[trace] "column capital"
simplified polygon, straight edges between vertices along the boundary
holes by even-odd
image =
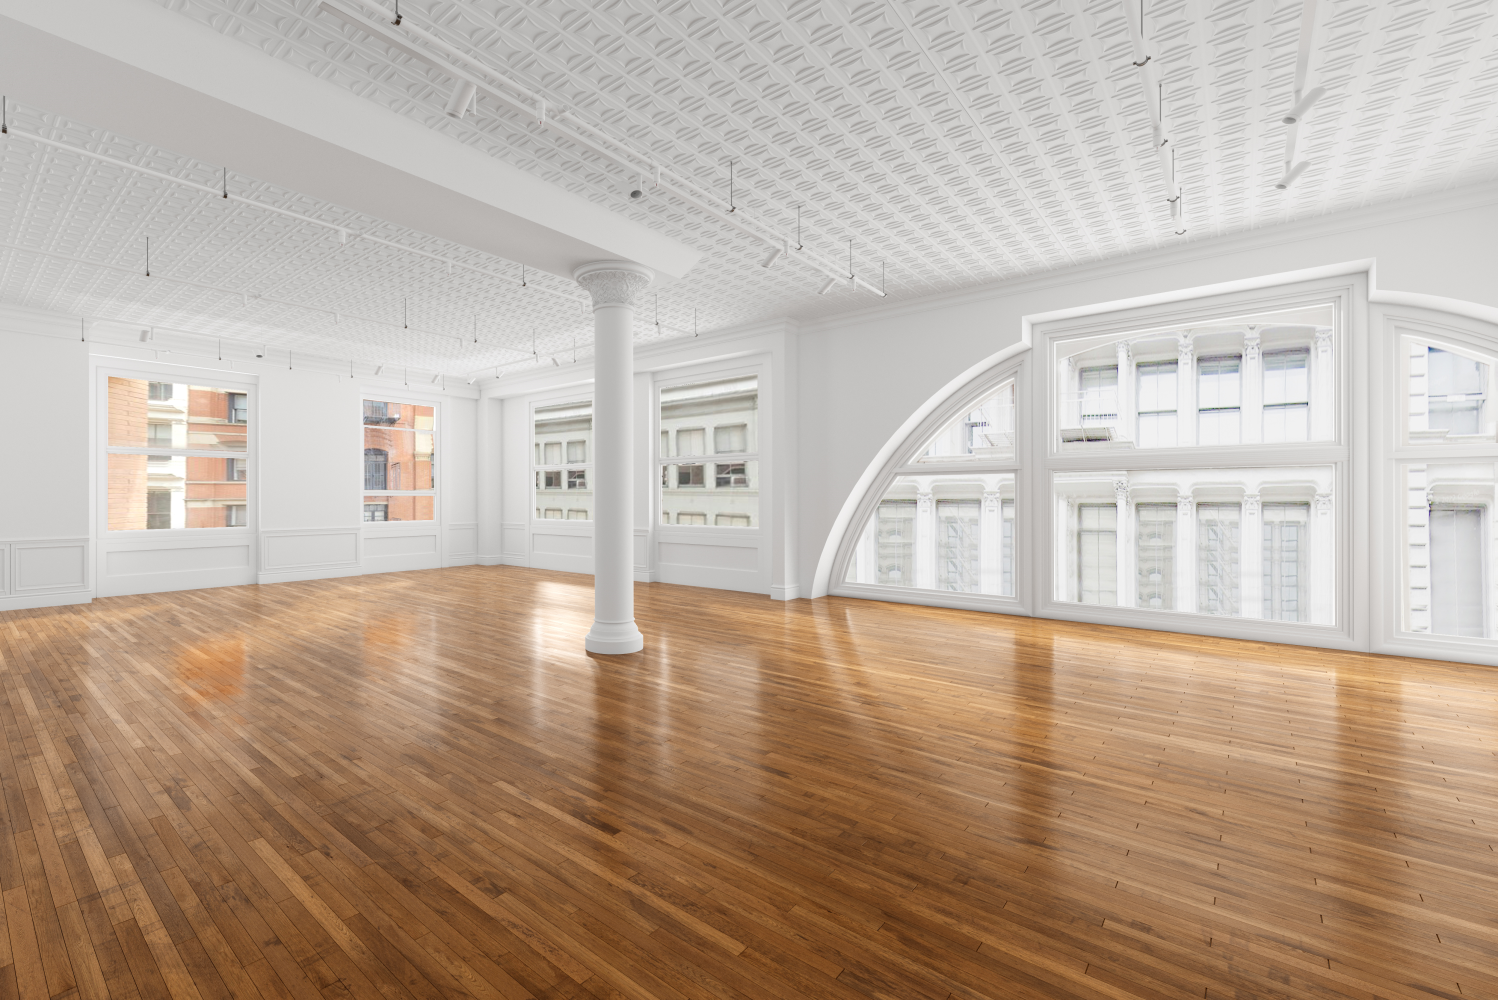
[[[1250,327],[1244,336],[1244,362],[1253,362],[1259,360],[1261,351],[1261,338],[1257,327]]]
[[[1331,493],[1317,493],[1314,497],[1314,502],[1315,510],[1318,516],[1330,516],[1332,509],[1333,497]]]
[[[582,265],[574,269],[573,278],[591,294],[594,310],[609,306],[634,307],[637,294],[650,284],[654,277],[654,272],[648,268],[627,261],[599,261]]]
[[[1242,499],[1242,507],[1244,515],[1258,516],[1261,511],[1261,498],[1259,494],[1255,493],[1246,493]]]
[[[1190,517],[1195,513],[1196,501],[1193,496],[1179,496],[1177,500],[1177,507],[1179,515]]]

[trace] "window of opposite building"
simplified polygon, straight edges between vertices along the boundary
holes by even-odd
[[[592,404],[590,400],[574,400],[537,406],[532,410],[532,453],[535,488],[535,517],[544,520],[592,521],[593,517],[592,464]]]
[[[758,528],[760,520],[758,429],[759,377],[742,375],[663,386],[659,390],[659,500],[662,524],[740,528]],[[733,456],[729,461],[714,460],[722,456]]]
[[[437,427],[437,406],[385,399],[364,399],[363,404],[363,518],[368,523],[422,521],[436,520],[437,479],[436,475]]]
[[[154,378],[108,376],[103,387],[107,426],[105,453],[105,514],[108,531],[117,531],[247,527],[249,523],[249,395],[247,391]]]

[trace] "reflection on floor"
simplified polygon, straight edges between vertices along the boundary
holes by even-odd
[[[1498,670],[836,599],[784,604],[742,594],[658,585],[637,588],[645,654],[590,659],[580,642],[591,619],[591,579],[522,569],[472,568],[100,600],[89,606],[0,614],[0,892],[0,997],[356,998],[700,998],[1259,997],[1498,997]]]

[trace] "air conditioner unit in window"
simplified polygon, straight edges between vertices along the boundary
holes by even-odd
[[[1061,434],[1061,439],[1063,443],[1084,442],[1107,442],[1113,440],[1112,428],[1107,426],[1091,426],[1093,427],[1062,429]]]

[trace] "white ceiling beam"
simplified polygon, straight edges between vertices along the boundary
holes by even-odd
[[[646,265],[665,278],[681,277],[698,261],[698,251],[388,109],[149,0],[0,0],[0,89],[13,99],[150,144],[548,272],[567,277],[576,265],[599,259],[625,259]]]

